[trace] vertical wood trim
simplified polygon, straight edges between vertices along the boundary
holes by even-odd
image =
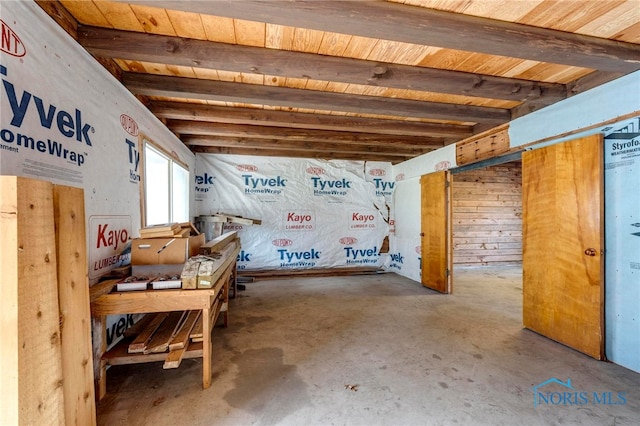
[[[453,210],[452,206],[453,198],[453,180],[451,170],[445,170],[445,198],[446,220],[446,252],[447,274],[446,278],[447,288],[446,293],[451,293],[453,290]]]
[[[57,282],[55,232],[51,183],[12,176],[0,176],[0,211],[2,283],[0,287],[0,319],[0,350],[2,365],[0,372],[0,385],[3,395],[0,399],[0,424],[65,424]]]
[[[53,185],[53,191],[56,233],[58,282],[59,303],[61,322],[62,364],[64,379],[65,418],[68,425],[96,425],[95,397],[93,379],[93,361],[89,291],[84,205],[84,193],[82,189],[57,185]]]
[[[146,189],[145,166],[145,142],[147,139],[144,134],[140,133],[138,139],[138,147],[140,159],[139,162],[139,172],[140,180],[138,186],[139,186],[140,206],[140,228],[146,227]]]

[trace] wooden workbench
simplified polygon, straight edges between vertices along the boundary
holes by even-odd
[[[127,352],[128,343],[125,339],[106,352],[106,315],[153,313],[174,311],[201,310],[203,337],[203,341],[199,343],[190,342],[183,358],[203,358],[203,389],[211,386],[211,367],[212,351],[211,332],[221,312],[223,313],[224,325],[228,326],[228,306],[230,281],[235,280],[236,263],[234,260],[227,268],[213,287],[207,289],[177,290],[152,290],[117,292],[105,291],[105,286],[95,286],[91,304],[91,312],[102,335],[101,340],[100,364],[95,379],[98,399],[102,399],[106,393],[106,365],[117,365],[164,361],[167,353],[145,354],[131,354]]]

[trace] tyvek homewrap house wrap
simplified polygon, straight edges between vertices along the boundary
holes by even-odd
[[[228,224],[226,230],[237,230],[242,243],[242,250],[238,262],[239,269],[296,269],[350,267],[382,267],[387,256],[379,253],[384,239],[388,234],[389,204],[394,184],[390,163],[377,163],[350,161],[333,161],[198,154],[196,164],[196,208],[199,215],[223,213],[260,219],[261,225]]]

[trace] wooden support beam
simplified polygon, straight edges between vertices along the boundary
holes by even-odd
[[[416,156],[415,155],[397,156],[382,154],[349,153],[319,150],[303,149],[298,150],[290,149],[282,150],[272,149],[250,148],[214,147],[192,146],[191,150],[196,153],[226,154],[256,156],[264,156],[300,158],[331,159],[335,159],[359,161],[377,161],[388,162],[395,164],[408,160]]]
[[[567,97],[564,85],[438,69],[379,62],[299,52],[238,45],[104,28],[83,26],[78,32],[79,40],[83,47],[96,56],[146,62],[275,76],[337,82],[412,90],[524,102],[535,99],[536,104],[548,105]]]
[[[336,131],[305,129],[292,129],[264,126],[227,124],[212,123],[176,120],[168,120],[166,124],[169,129],[180,135],[202,135],[224,137],[251,138],[256,139],[275,139],[281,141],[293,141],[300,142],[305,141],[330,142],[359,145],[364,144],[376,144],[390,146],[412,148],[436,148],[444,146],[444,139],[425,136],[385,135],[366,133],[355,133]]]
[[[640,69],[640,45],[578,34],[467,15],[383,1],[235,1],[215,2],[193,1],[163,1],[125,0],[131,3],[189,12],[234,18],[359,36],[482,53],[615,72],[629,73]]]
[[[462,138],[471,136],[473,132],[472,127],[464,125],[363,117],[343,116],[323,114],[297,113],[293,112],[268,110],[253,108],[228,107],[180,102],[170,102],[154,101],[148,107],[154,115],[164,119],[189,120],[206,122],[280,127],[300,129],[311,129],[416,136],[423,136],[451,138]]]
[[[127,72],[123,74],[122,80],[124,85],[135,94],[140,95],[230,102],[312,109],[331,110],[368,114],[373,113],[385,115],[455,121],[463,123],[482,123],[498,125],[509,121],[511,117],[509,110],[505,109],[412,100],[309,90],[292,88],[257,85],[182,77],[143,74]]]
[[[333,142],[272,140],[244,138],[221,138],[214,136],[182,136],[181,139],[185,144],[191,148],[199,147],[219,147],[251,149],[292,150],[313,150],[329,153],[360,154],[364,155],[373,154],[385,155],[391,157],[403,157],[419,155],[432,151],[442,146],[425,145],[424,147],[417,147],[397,145],[379,145],[375,143],[367,145]]]

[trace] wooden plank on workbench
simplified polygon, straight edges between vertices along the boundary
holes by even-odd
[[[154,335],[144,351],[145,354],[152,353],[166,352],[171,341],[184,319],[186,311],[175,311],[170,313],[168,317],[163,322]]]
[[[96,300],[102,295],[110,293],[113,289],[116,283],[120,282],[122,280],[119,278],[117,279],[112,279],[97,283],[90,287],[90,302],[92,303]]]
[[[202,316],[199,316],[192,330],[189,335],[190,338],[192,342],[202,342],[203,338],[203,321]]]
[[[61,333],[64,405],[65,409],[65,420],[67,424],[82,425],[96,425],[95,393],[93,379],[93,357],[89,290],[84,207],[84,193],[82,189],[59,185],[53,185],[54,211],[56,234],[58,287]]]
[[[207,277],[207,281],[210,283],[217,283],[220,278],[226,271],[229,266],[235,262],[238,255],[240,251],[240,245],[237,240],[226,246],[221,255],[222,255],[220,259],[215,261],[216,263],[221,262],[217,268],[212,274]],[[198,286],[200,289],[200,274],[199,272],[198,281]]]
[[[2,280],[0,287],[0,358],[2,365],[0,372],[0,424],[65,425],[64,404],[57,280],[55,230],[53,210],[52,183],[13,176],[0,176],[0,240]]]
[[[218,252],[224,248],[229,243],[237,238],[237,231],[231,231],[219,236],[208,242],[202,245],[199,250],[199,253],[203,255],[209,255]]]
[[[156,314],[146,314],[134,324],[125,330],[122,337],[129,337],[134,338],[138,336],[150,323],[155,317]]]
[[[187,317],[178,333],[177,333],[169,344],[169,350],[171,351],[184,348],[189,339],[190,334],[192,331],[200,316],[201,312],[200,310],[194,310],[189,312]]]
[[[158,328],[167,317],[169,314],[168,312],[165,312],[156,314],[154,318],[150,323],[133,341],[128,348],[128,353],[143,353],[154,334]]]
[[[164,369],[178,368],[186,352],[189,345],[189,335],[201,313],[201,311],[191,311],[182,326],[181,331],[177,334],[169,345],[169,349],[170,351],[163,366]]]

